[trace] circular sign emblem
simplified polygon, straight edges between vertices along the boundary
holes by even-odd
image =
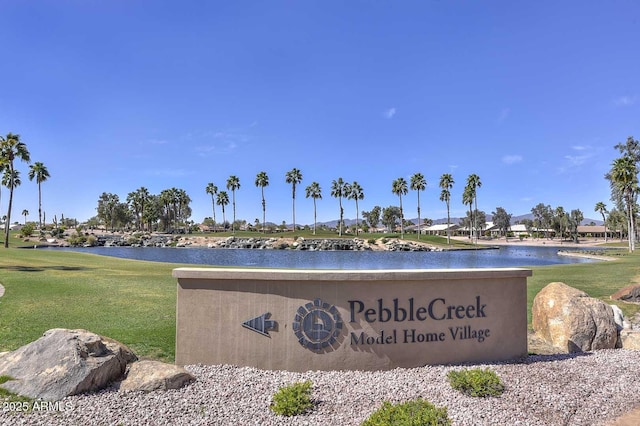
[[[343,323],[339,313],[335,306],[323,302],[319,299],[315,299],[312,303],[308,303],[297,310],[293,324],[293,330],[300,344],[304,347],[311,350],[321,350],[332,347],[342,330]]]

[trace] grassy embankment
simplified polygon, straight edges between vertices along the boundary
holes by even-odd
[[[6,293],[0,300],[0,351],[11,350],[38,338],[48,329],[57,327],[70,328],[82,328],[117,339],[130,346],[140,356],[173,362],[175,342],[175,312],[176,282],[171,276],[172,268],[182,265],[127,260],[70,252],[10,248],[0,250],[0,282],[6,287]],[[553,281],[561,281],[609,302],[608,296],[620,288],[638,280],[640,276],[640,254],[620,256],[619,260],[612,262],[535,267],[533,277],[529,279],[529,322],[531,304],[536,293],[545,285]],[[640,311],[640,307],[619,304],[627,315]]]

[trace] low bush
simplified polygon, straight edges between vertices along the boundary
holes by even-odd
[[[34,230],[34,225],[30,223],[28,223],[21,228],[20,233],[23,237],[30,237]]]
[[[274,412],[279,415],[290,416],[298,415],[304,413],[312,406],[311,395],[311,389],[312,383],[309,381],[305,381],[282,387],[274,394],[270,408]]]
[[[450,371],[447,376],[452,388],[460,391],[468,395],[477,397],[498,396],[502,394],[504,390],[504,386],[499,377],[496,373],[488,369],[473,369],[456,371],[454,370]]]
[[[428,401],[420,399],[402,403],[392,404],[386,400],[383,404],[382,407],[375,411],[363,422],[361,426],[420,426],[424,425],[445,426],[451,425],[451,421],[448,417],[447,408],[445,407],[439,408]]]

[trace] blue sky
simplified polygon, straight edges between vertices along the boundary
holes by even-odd
[[[303,174],[296,201],[297,223],[313,223],[312,200],[304,198],[304,188],[313,181],[320,182],[324,198],[318,202],[318,221],[338,219],[338,200],[330,196],[331,180],[358,181],[366,193],[359,210],[399,204],[391,189],[392,180],[422,172],[429,185],[421,195],[422,217],[446,218],[446,207],[439,199],[438,179],[444,173],[453,173],[452,216],[465,215],[461,195],[468,174],[479,174],[478,207],[490,214],[499,205],[515,215],[528,213],[538,203],[581,209],[586,217],[599,218],[592,210],[599,200],[611,207],[605,174],[617,153],[612,146],[630,136],[640,137],[640,4],[633,1],[275,1],[0,1],[0,55],[0,134],[19,133],[30,149],[32,161],[43,161],[52,176],[43,186],[43,207],[49,222],[56,215],[86,220],[94,215],[101,192],[117,193],[124,202],[128,193],[144,185],[154,194],[171,187],[183,188],[192,198],[193,221],[212,215],[210,199],[204,189],[209,181],[223,189],[230,174],[240,177],[236,215],[251,222],[261,217],[260,191],[254,183],[257,172],[266,171],[271,183],[265,190],[268,221],[291,223],[291,186],[285,183],[285,173],[296,166]],[[27,165],[21,164],[23,183],[16,191],[13,218],[21,221],[20,211],[27,208],[30,220],[37,220],[37,185],[27,180]],[[416,217],[416,193],[411,191],[403,200],[407,217]],[[345,218],[355,218],[355,203],[345,202]],[[7,190],[3,189],[1,209],[6,210]]]

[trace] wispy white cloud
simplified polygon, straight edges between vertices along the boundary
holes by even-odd
[[[501,123],[505,121],[509,116],[510,112],[510,108],[503,108],[500,112],[498,119],[498,123]]]
[[[632,96],[626,95],[617,98],[613,100],[614,105],[620,107],[625,107],[634,105],[637,101],[638,100],[638,96]]]
[[[250,140],[249,136],[241,130],[237,131],[233,130],[231,131],[211,131],[186,133],[182,138],[182,140],[192,146],[198,156],[204,157],[217,154],[229,153],[234,151]]]
[[[504,155],[501,160],[505,164],[511,165],[514,164],[519,163],[523,161],[523,157],[520,155]]]
[[[397,111],[395,107],[391,107],[383,112],[383,116],[388,119],[389,119],[393,118],[396,114]]]
[[[569,165],[574,167],[583,165],[591,156],[592,155],[567,155],[563,158],[568,161]]]
[[[589,162],[589,160],[595,156],[595,150],[590,146],[583,146],[577,145],[572,147],[572,150],[576,153],[568,154],[563,156],[563,163],[558,169],[559,173],[563,174],[582,167],[585,164]]]
[[[201,145],[194,147],[197,154],[201,156],[207,156],[213,154],[224,153],[228,153],[233,151],[239,146],[233,141],[225,141],[215,144]]]

